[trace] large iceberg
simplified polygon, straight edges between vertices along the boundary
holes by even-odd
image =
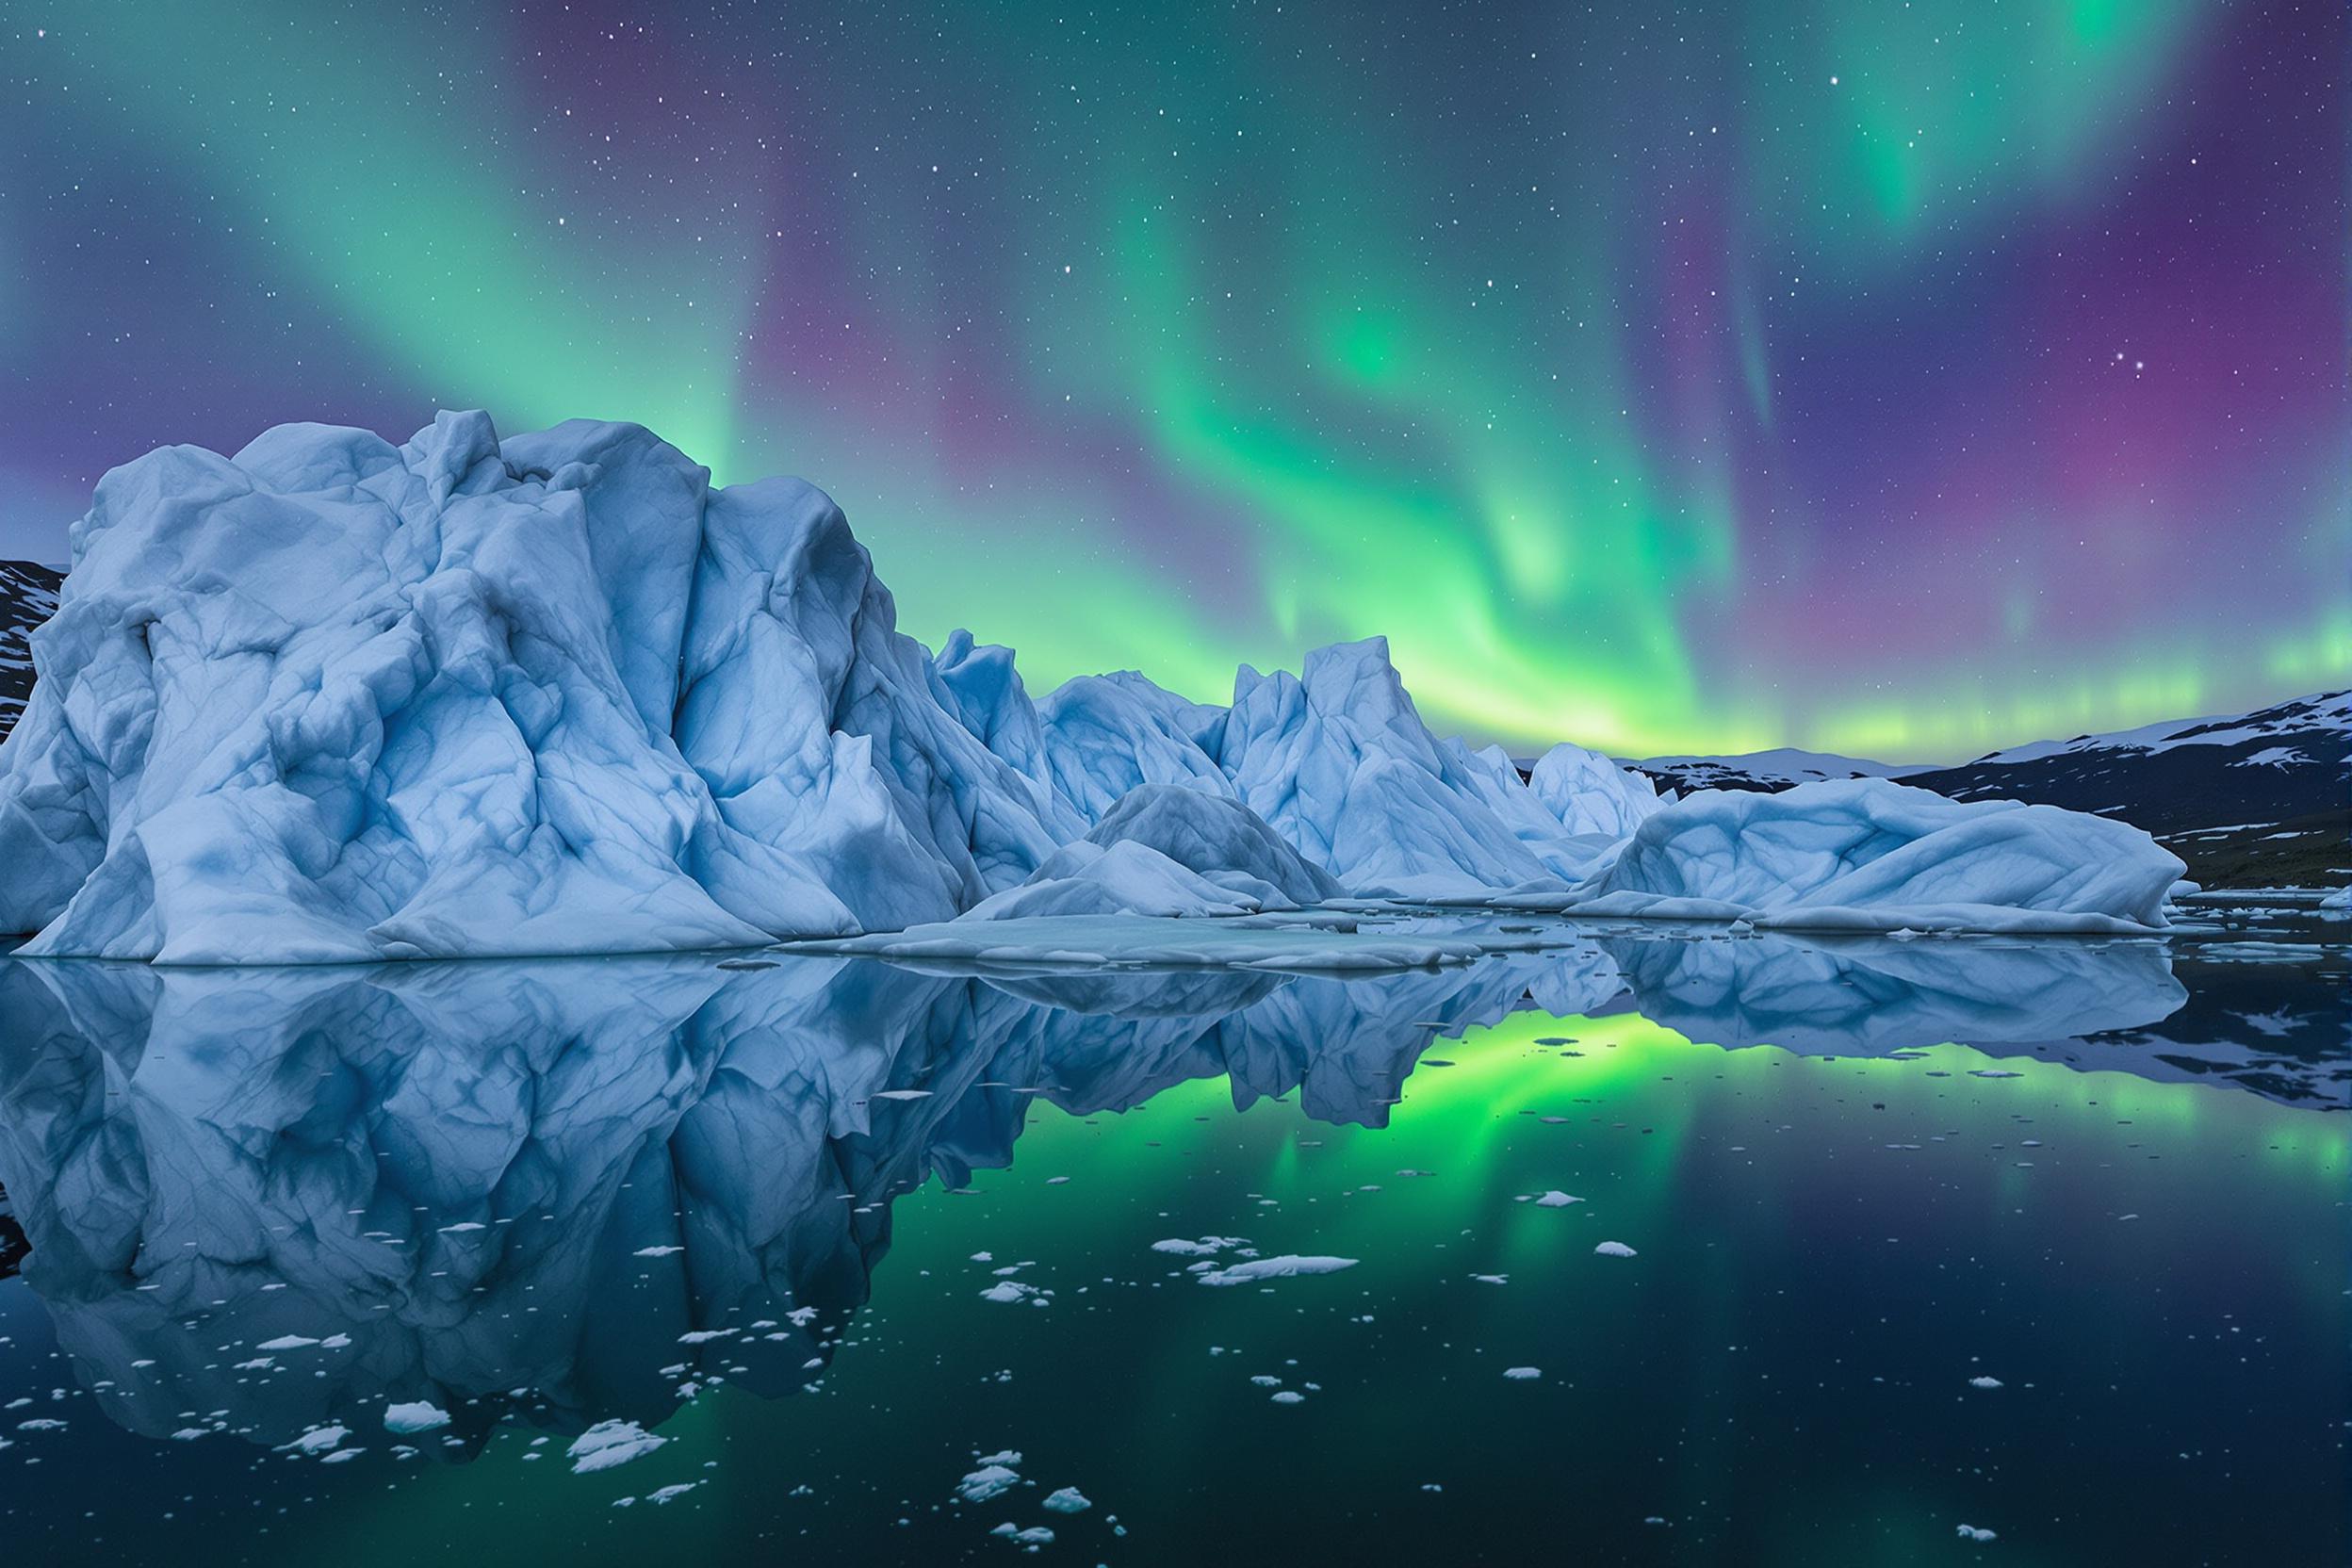
[[[1962,803],[1881,778],[1804,784],[1782,792],[1702,792],[1653,814],[1577,888],[1570,907],[1579,914],[1752,920],[1756,924],[1807,929],[2134,933],[2164,927],[2164,900],[2184,865],[2138,829],[2101,817],[2005,801]]]
[[[641,427],[577,421],[500,442],[484,414],[446,414],[402,447],[363,431],[305,424],[272,429],[232,458],[178,446],[109,472],[73,534],[74,571],[30,649],[40,680],[0,759],[0,931],[36,933],[24,952],[217,964],[697,949],[935,928],[972,913],[1012,920],[1266,913],[1352,897],[1625,914],[1751,914],[1788,923],[2108,930],[2148,927],[2180,864],[2133,829],[2067,813],[1826,786],[1755,800],[1705,796],[1662,808],[1645,779],[1579,747],[1554,747],[1525,780],[1506,754],[1431,736],[1379,638],[1314,651],[1298,675],[1241,669],[1230,709],[1189,701],[1132,672],[1077,679],[1033,702],[1008,651],[956,632],[936,657],[895,629],[894,603],[831,499],[796,479],[714,489],[705,470]],[[1283,938],[1326,948],[1345,934],[1329,926]]]
[[[777,934],[842,932],[945,918],[1025,877],[1078,824],[976,736],[923,647],[894,631],[892,601],[829,498],[793,479],[713,490],[707,472],[640,427],[576,421],[501,443],[480,413],[444,416],[402,448],[365,432],[301,424],[270,430],[230,460],[189,447],[163,449],[108,474],[73,536],[74,564],[57,615],[33,639],[41,682],[0,759],[0,928],[40,932],[25,951],[204,962],[613,951],[760,943]]]

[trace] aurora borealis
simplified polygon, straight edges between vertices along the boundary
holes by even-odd
[[[14,6],[0,29],[0,554],[56,560],[100,472],[164,441],[234,449],[269,423],[316,417],[406,434],[440,406],[487,406],[508,432],[580,416],[642,420],[730,481],[797,471],[838,497],[926,642],[959,625],[1017,647],[1032,686],[1120,665],[1216,700],[1240,661],[1293,667],[1307,645],[1380,631],[1433,722],[1520,743],[1567,737],[1629,753],[1808,745],[1904,760],[1954,760],[2006,743],[2257,704],[2352,680],[2352,397],[2347,397],[2347,18],[2340,0],[1917,0],[1571,8],[1263,4],[1094,11],[1023,4],[946,7],[75,3]]]

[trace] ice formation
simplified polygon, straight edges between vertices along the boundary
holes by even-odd
[[[2005,801],[1962,803],[1880,778],[1805,784],[1776,794],[1706,791],[1657,811],[1577,888],[1573,908],[1581,914],[1753,920],[1756,924],[1805,929],[2131,932],[2164,927],[2163,903],[2184,865],[2138,829],[2098,816]]]
[[[1056,851],[1023,885],[986,899],[961,918],[968,921],[1050,916],[1124,914],[1168,917],[1233,915],[1298,908],[1330,900],[1342,890],[1334,878],[1306,861],[1249,808],[1233,798],[1169,784],[1145,784],[1126,794],[1086,837]]]
[[[500,442],[484,414],[445,414],[403,447],[340,427],[283,425],[228,459],[189,447],[163,449],[106,475],[73,539],[74,567],[33,649],[42,676],[0,758],[0,930],[36,933],[24,952],[210,963],[696,949],[1040,919],[1261,915],[1334,897],[1760,918],[1825,924],[2113,930],[2158,923],[2144,880],[2171,858],[2129,827],[2046,808],[1955,805],[1882,784],[1811,786],[1762,800],[1705,795],[1662,808],[1646,780],[1588,751],[1556,746],[1524,781],[1506,754],[1431,737],[1378,638],[1314,651],[1298,676],[1240,671],[1230,710],[1188,701],[1131,672],[1078,679],[1033,703],[1007,651],[956,632],[936,657],[896,630],[893,602],[829,498],[795,479],[713,489],[705,470],[641,427],[578,421]]]

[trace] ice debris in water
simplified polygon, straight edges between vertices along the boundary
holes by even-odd
[[[1355,1266],[1360,1260],[1329,1256],[1284,1255],[1247,1260],[1198,1275],[1200,1283],[1213,1286],[1233,1286],[1275,1279],[1332,1273]]]
[[[1064,1487],[1049,1494],[1040,1505],[1047,1511],[1063,1513],[1077,1513],[1092,1507],[1091,1502],[1075,1487]]]
[[[1987,1375],[1981,1375],[1968,1380],[1970,1386],[1982,1390],[1999,1389],[2004,1386],[2001,1380]]]
[[[1506,1369],[1502,1375],[1505,1379],[1516,1380],[1528,1380],[1540,1379],[1542,1375],[1539,1368],[1532,1366],[1513,1366]]]
[[[1224,1250],[1246,1246],[1247,1237],[1204,1236],[1195,1239],[1172,1238],[1152,1242],[1152,1250],[1180,1256],[1209,1256]]]
[[[451,1418],[449,1413],[426,1401],[389,1404],[384,1413],[384,1424],[386,1431],[405,1435],[436,1429],[449,1425]]]
[[[988,1502],[1021,1483],[1016,1467],[1021,1462],[1022,1454],[1016,1450],[1004,1450],[997,1453],[977,1458],[975,1468],[964,1476],[956,1488],[957,1499],[967,1503]]]
[[[1026,1301],[1035,1306],[1046,1306],[1051,1293],[1035,1286],[1012,1280],[1004,1280],[979,1294],[983,1299],[999,1304],[1016,1304]]]
[[[1537,1206],[1550,1208],[1561,1208],[1581,1202],[1583,1200],[1555,1189],[1546,1191],[1533,1200]]]
[[[1009,1521],[999,1525],[988,1533],[992,1536],[1006,1538],[1014,1544],[1033,1548],[1053,1543],[1055,1538],[1054,1532],[1047,1527],[1039,1526],[1019,1528]]]
[[[1600,1243],[1593,1250],[1594,1253],[1602,1256],[1629,1258],[1637,1255],[1635,1250],[1625,1244],[1612,1240]]]
[[[1957,1526],[1956,1538],[1975,1543],[1988,1543],[1997,1539],[1997,1533],[1989,1528],[1980,1528],[1964,1523]]]
[[[649,1454],[668,1441],[665,1437],[645,1431],[636,1422],[619,1419],[607,1419],[589,1428],[575,1439],[567,1450],[575,1474],[588,1474],[613,1468]]]

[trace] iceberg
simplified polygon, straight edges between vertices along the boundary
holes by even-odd
[[[1374,638],[1310,652],[1300,676],[1241,670],[1220,755],[1240,797],[1308,858],[1325,866],[1354,893],[1405,898],[1478,896],[1496,890],[1565,884],[1489,805],[1462,752],[1440,746],[1425,727],[1391,662],[1385,638]]]
[[[281,425],[231,456],[165,448],[108,473],[72,537],[74,566],[29,651],[41,676],[0,757],[0,931],[33,934],[24,953],[220,965],[700,950],[906,934],[889,952],[974,957],[1067,940],[1078,927],[1019,923],[1093,922],[1073,953],[1263,960],[1248,939],[1103,933],[1100,922],[1145,916],[1258,920],[1335,899],[1629,915],[1707,915],[1836,928],[2123,931],[2153,928],[2179,863],[2132,828],[2045,807],[1953,802],[1872,779],[1662,804],[1646,779],[1578,746],[1554,746],[1525,779],[1505,752],[1430,735],[1379,637],[1310,652],[1299,675],[1240,670],[1230,709],[1192,701],[1131,672],[1081,678],[1033,702],[1007,649],[956,631],[936,656],[897,629],[894,602],[830,498],[794,478],[728,487],[641,426],[577,421],[505,440],[481,412],[445,413],[403,446],[338,426]],[[1291,962],[1454,962],[1495,944],[1389,932],[1378,941],[1311,923],[1279,939]]]
[[[1621,765],[1602,754],[1567,743],[1556,744],[1535,762],[1527,782],[1533,796],[1573,835],[1599,835],[1614,841],[1628,835],[1662,806],[1654,783],[1643,774]]]
[[[231,458],[168,447],[107,474],[73,536],[74,563],[56,615],[32,639],[41,678],[0,758],[0,929],[39,932],[25,952],[203,962],[294,961],[711,947],[944,919],[1028,875],[1078,824],[967,727],[964,706],[920,645],[895,632],[893,603],[830,498],[796,479],[714,490],[705,470],[640,427],[576,421],[500,443],[484,414],[448,414],[399,449],[368,432],[314,425],[279,426]]]
[[[2185,867],[2144,832],[2102,817],[2009,801],[1959,802],[1880,778],[1803,784],[1780,792],[1701,792],[1652,814],[1576,889],[1568,908],[1580,915],[1752,920],[1754,923],[1792,929],[2128,933],[2164,929],[2165,895]]]

